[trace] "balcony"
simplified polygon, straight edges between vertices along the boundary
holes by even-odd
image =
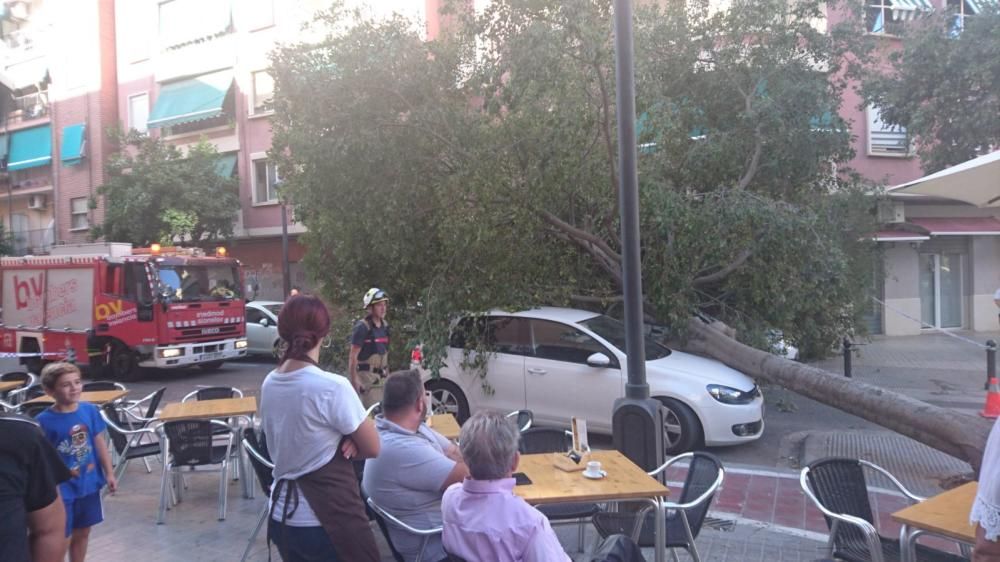
[[[28,255],[35,255],[48,254],[54,242],[54,227],[31,230],[23,230],[10,233],[6,233],[10,238],[10,245],[12,249],[11,255],[16,257]]]
[[[21,122],[34,120],[48,116],[50,108],[47,89],[39,92],[18,96],[13,98],[12,108],[7,117],[7,125],[10,126]]]

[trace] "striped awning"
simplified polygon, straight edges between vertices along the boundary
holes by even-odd
[[[966,4],[974,14],[980,14],[989,7],[996,8],[1000,7],[1000,0],[965,0]]]
[[[933,7],[929,0],[892,0],[892,8],[893,20],[898,21],[912,20],[933,10]]]

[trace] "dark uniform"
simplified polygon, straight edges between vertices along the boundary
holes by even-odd
[[[383,319],[382,326],[375,326],[370,315],[355,324],[351,339],[351,345],[359,347],[357,371],[361,382],[366,391],[360,396],[366,408],[372,404],[381,400],[380,387],[375,393],[370,390],[373,386],[378,386],[388,373],[388,349],[390,341],[390,327]]]

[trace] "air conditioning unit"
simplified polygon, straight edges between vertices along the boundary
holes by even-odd
[[[36,210],[44,210],[47,205],[47,199],[46,195],[39,194],[29,195],[28,205],[29,209]]]

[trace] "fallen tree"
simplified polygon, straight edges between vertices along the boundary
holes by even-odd
[[[852,414],[908,437],[969,463],[978,474],[988,436],[993,424],[990,420],[935,406],[877,386],[838,376],[820,369],[788,360],[743,344],[736,340],[734,331],[722,322],[709,322],[693,317],[688,324],[688,350],[711,357],[754,378],[776,384],[803,396]]]

